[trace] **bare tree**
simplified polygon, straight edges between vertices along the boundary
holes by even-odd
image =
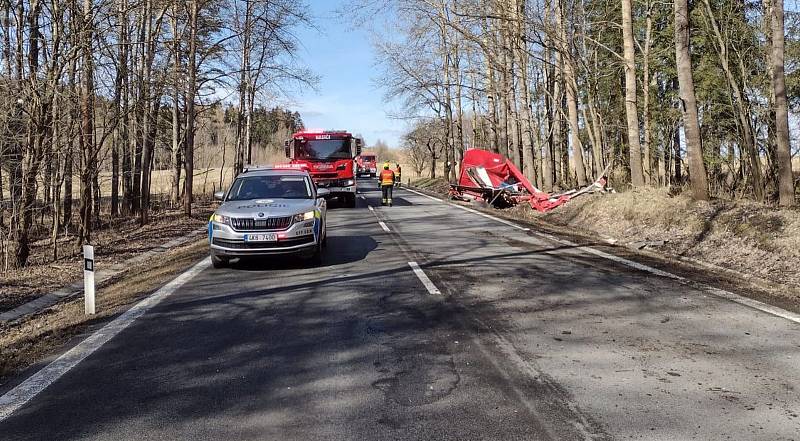
[[[631,0],[621,0],[622,12],[623,43],[625,67],[625,111],[626,115],[631,177],[631,183],[635,186],[643,186],[645,183],[643,174],[637,101],[636,71],[635,56],[635,44],[633,35],[632,12]]]
[[[690,49],[690,31],[688,7],[687,0],[674,0],[675,28],[675,42],[677,71],[679,82],[681,100],[683,104],[683,112],[684,128],[689,159],[693,197],[697,200],[709,200],[707,177],[703,157],[696,98],[692,71]]]
[[[776,133],[779,201],[782,206],[795,206],[795,191],[791,160],[791,147],[789,139],[788,107],[786,90],[785,63],[784,0],[772,0],[771,17],[771,40],[770,62],[772,69],[771,81],[775,99],[775,129]]]

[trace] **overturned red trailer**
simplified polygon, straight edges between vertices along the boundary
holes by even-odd
[[[461,165],[458,183],[451,185],[450,194],[452,198],[467,201],[484,202],[498,208],[505,208],[525,202],[529,203],[531,207],[541,212],[546,212],[564,204],[574,198],[583,194],[601,191],[605,191],[607,180],[605,175],[608,169],[592,184],[579,190],[572,190],[558,194],[550,194],[537,189],[512,162],[503,156],[486,150],[470,149],[465,152]]]

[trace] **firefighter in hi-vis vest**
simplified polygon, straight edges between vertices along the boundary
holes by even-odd
[[[401,167],[399,163],[396,163],[395,176],[396,187],[400,187],[401,186],[402,178],[402,172]]]
[[[379,180],[382,193],[382,205],[385,206],[387,205],[391,207],[392,205],[392,198],[393,188],[395,181],[395,173],[391,170],[388,162],[386,162],[383,167],[383,169],[380,174]]]

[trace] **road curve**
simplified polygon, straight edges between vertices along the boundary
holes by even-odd
[[[205,269],[1,423],[0,440],[274,439],[279,440],[484,439],[488,440],[675,439],[800,439],[800,325],[727,301],[670,279],[631,269],[578,248],[555,244],[515,228],[404,190],[396,191],[395,207],[382,208],[374,181],[363,183],[357,208],[329,211],[329,242],[322,267],[309,268],[302,262],[284,258],[241,262],[226,270]]]

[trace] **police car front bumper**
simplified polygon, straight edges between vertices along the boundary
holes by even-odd
[[[297,254],[313,251],[319,242],[319,228],[315,226],[315,219],[295,223],[289,228],[282,231],[256,231],[242,232],[233,230],[229,225],[216,222],[210,222],[209,233],[209,239],[211,251],[214,255],[225,257],[234,257],[268,255]],[[263,236],[258,239],[264,239],[263,235],[270,235],[269,240],[260,240],[256,241],[250,240],[254,236]]]

